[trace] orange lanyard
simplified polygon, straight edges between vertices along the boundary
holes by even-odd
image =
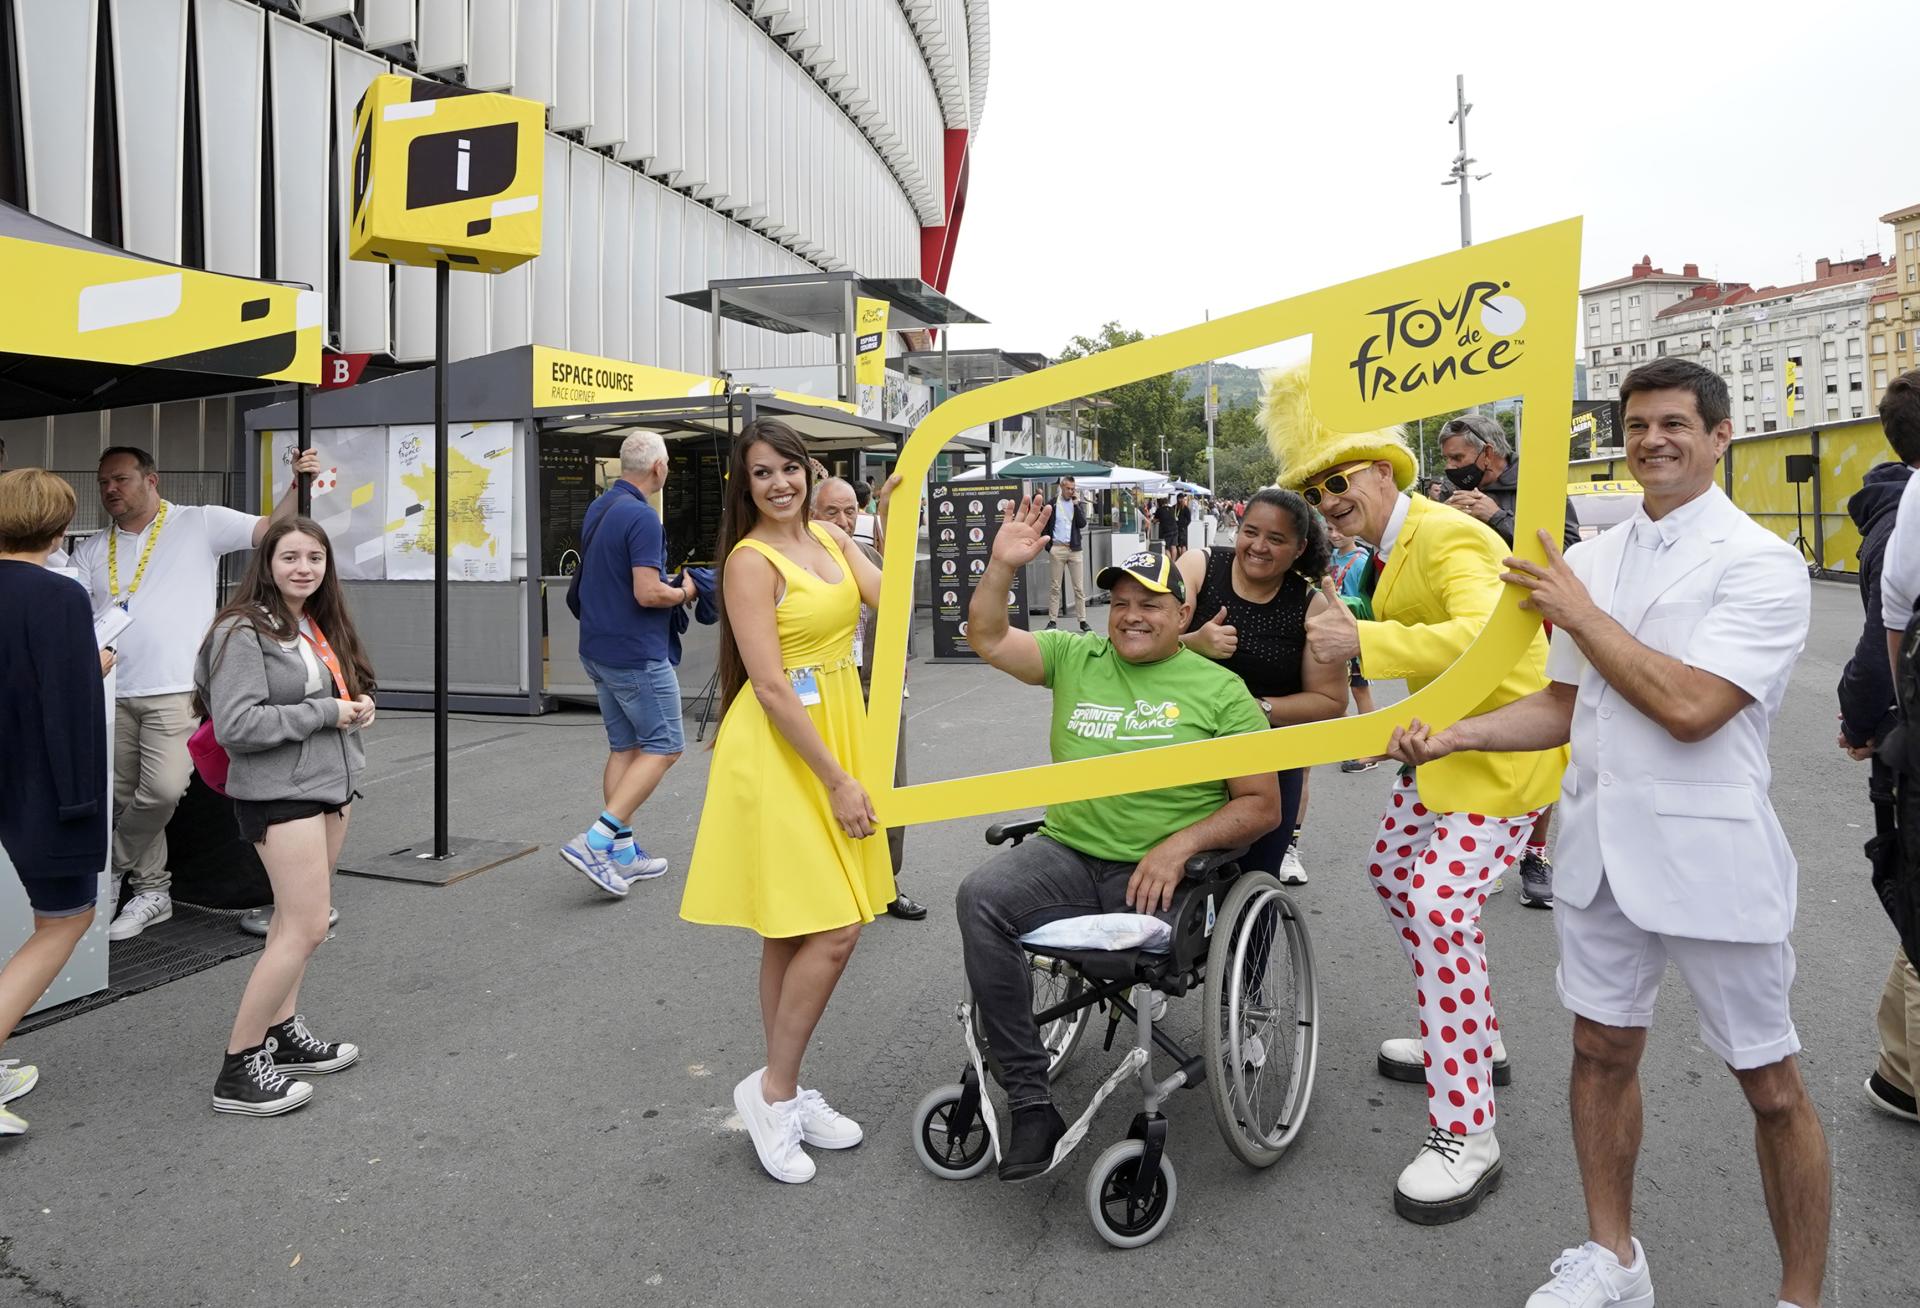
[[[299,632],[301,638],[306,641],[330,671],[337,690],[342,698],[347,698],[347,685],[341,665],[322,629],[311,618],[303,619]]]

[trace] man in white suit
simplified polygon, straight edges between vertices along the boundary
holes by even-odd
[[[1789,940],[1796,902],[1796,862],[1769,802],[1768,735],[1808,629],[1811,588],[1797,552],[1738,511],[1715,484],[1715,468],[1732,435],[1727,387],[1717,375],[1685,360],[1663,359],[1632,371],[1623,385],[1628,463],[1645,490],[1643,509],[1626,523],[1561,555],[1553,535],[1541,531],[1547,567],[1511,558],[1504,579],[1531,592],[1526,604],[1555,626],[1544,691],[1435,733],[1417,721],[1395,732],[1390,752],[1416,766],[1459,750],[1539,750],[1572,741],[1572,764],[1564,775],[1556,894],[1560,998],[1576,1014],[1570,1109],[1590,1221],[1588,1241],[1564,1252],[1527,1308],[1653,1304],[1648,1260],[1631,1231],[1632,1183],[1643,1123],[1637,1072],[1665,964],[1672,960],[1696,999],[1702,1041],[1733,1070],[1753,1111],[1764,1192],[1782,1262],[1781,1305],[1816,1308],[1823,1277],[1830,1216],[1830,1170],[1823,1132],[1793,1055],[1800,1047],[1787,1002],[1796,964]]]

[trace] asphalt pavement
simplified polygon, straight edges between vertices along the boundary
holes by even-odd
[[[1320,1069],[1304,1131],[1277,1166],[1256,1173],[1234,1160],[1218,1137],[1204,1091],[1177,1094],[1168,1106],[1180,1201],[1168,1231],[1144,1251],[1112,1251],[1090,1228],[1082,1188],[1096,1150],[1123,1136],[1133,1108],[1118,1094],[1060,1175],[1022,1186],[935,1180],[909,1146],[914,1104],[962,1069],[953,889],[984,854],[981,819],[912,830],[903,885],[933,910],[924,924],[883,919],[867,929],[809,1056],[805,1078],[868,1131],[858,1150],[818,1156],[819,1178],[796,1188],[766,1178],[732,1112],[731,1086],[762,1060],[752,937],[679,922],[676,904],[699,813],[708,754],[692,746],[635,824],[673,871],[615,902],[561,862],[555,850],[597,814],[604,741],[596,716],[577,711],[531,720],[463,717],[452,724],[455,833],[539,844],[538,853],[443,889],[342,877],[334,894],[343,923],[311,964],[302,1008],[319,1033],[363,1045],[360,1065],[322,1079],[308,1108],[271,1121],[215,1115],[209,1093],[250,960],[241,959],[16,1040],[4,1052],[41,1066],[41,1086],[18,1104],[33,1133],[0,1145],[0,1304],[157,1308],[323,1305],[1177,1303],[1344,1305],[1520,1305],[1561,1249],[1584,1239],[1584,1216],[1564,1105],[1571,1022],[1554,997],[1552,916],[1522,908],[1513,889],[1489,902],[1486,927],[1514,1080],[1499,1096],[1506,1183],[1466,1222],[1423,1229],[1393,1215],[1390,1187],[1425,1131],[1422,1091],[1375,1075],[1376,1043],[1414,1024],[1406,963],[1361,871],[1389,774],[1315,770],[1303,847],[1321,991]],[[1827,1305],[1919,1304],[1920,1129],[1874,1113],[1859,1089],[1874,1060],[1874,1008],[1896,939],[1870,892],[1860,846],[1872,827],[1863,769],[1834,748],[1833,686],[1860,628],[1851,585],[1817,584],[1813,634],[1774,734],[1775,801],[1801,862],[1795,1013],[1836,1169],[1836,1211]],[[1686,989],[1670,974],[1645,1066],[1646,1138],[1635,1209],[1663,1305],[1773,1305],[1778,1272],[1751,1145],[1751,1120],[1733,1079],[1701,1045]],[[960,775],[1044,756],[1046,696],[979,667],[915,664],[908,704],[911,778]],[[431,724],[423,716],[386,713],[375,727],[348,853],[397,849],[428,829]],[[1063,1082],[1063,1098],[1082,1102],[1109,1066],[1091,1038]],[[1174,1001],[1175,1033],[1196,1034],[1199,1004]]]

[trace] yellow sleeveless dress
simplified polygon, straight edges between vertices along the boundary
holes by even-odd
[[[689,922],[743,927],[772,938],[794,937],[872,921],[894,897],[893,879],[884,829],[861,841],[849,837],[834,818],[827,790],[767,716],[750,687],[744,687],[726,711],[715,743],[705,801],[679,912]],[[865,711],[852,645],[860,610],[859,589],[845,557],[819,524],[810,528],[837,563],[842,580],[830,585],[760,541],[745,539],[733,548],[756,550],[772,562],[786,585],[775,614],[784,665],[789,669],[816,668],[822,701],[806,709],[829,751],[846,770],[859,776]]]

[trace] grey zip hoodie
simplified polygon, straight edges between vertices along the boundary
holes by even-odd
[[[329,804],[346,803],[364,766],[364,746],[357,732],[339,730],[336,695],[329,676],[312,696],[307,695],[308,666],[297,646],[291,650],[235,617],[217,623],[201,646],[196,662],[195,681],[213,719],[215,737],[231,756],[227,792],[232,798],[253,801],[307,801]]]

